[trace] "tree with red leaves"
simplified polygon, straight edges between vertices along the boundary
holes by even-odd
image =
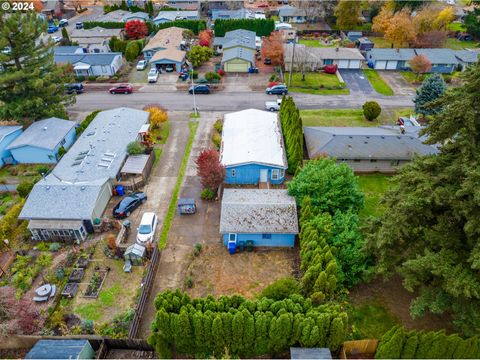
[[[226,173],[225,167],[220,163],[219,158],[219,152],[213,149],[208,149],[201,152],[196,160],[197,170],[197,175],[201,178],[201,182],[204,187],[216,192],[221,183],[222,183]]]
[[[432,67],[432,65],[428,58],[424,55],[418,55],[414,57],[409,61],[410,67],[415,74],[418,79],[419,74],[424,74],[430,71]]]
[[[270,36],[263,39],[262,48],[262,58],[270,58],[273,65],[279,65],[283,64],[283,44],[281,32],[275,31]]]
[[[140,20],[130,20],[132,21],[128,21],[125,25],[125,30],[128,38],[131,39],[140,39],[145,38],[148,34],[148,28],[145,22],[144,22]]]
[[[199,33],[199,45],[202,46],[206,47],[210,47],[213,36],[213,32],[212,31],[207,29],[208,30],[204,30]]]
[[[38,311],[34,309],[34,304],[25,298],[18,301],[15,297],[15,290],[10,287],[4,286],[0,288],[0,335],[11,334],[16,334],[31,335],[36,333],[43,327],[43,322],[39,315]]]

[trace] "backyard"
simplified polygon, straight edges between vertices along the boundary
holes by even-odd
[[[382,95],[389,96],[395,95],[394,94],[394,93],[390,86],[388,85],[377,71],[373,69],[364,69],[363,71],[365,75],[376,92]]]
[[[298,43],[303,44],[309,47],[333,47],[336,45],[334,44],[328,45],[320,43],[320,39],[300,39]]]
[[[360,218],[366,218],[370,216],[377,216],[381,214],[383,210],[382,206],[380,204],[380,200],[383,194],[390,188],[395,185],[391,182],[392,177],[387,175],[381,174],[370,174],[366,175],[361,175],[357,177],[359,185],[365,196],[365,204],[363,208],[360,213]]]
[[[454,50],[461,50],[465,48],[474,48],[479,46],[478,41],[461,41],[455,38],[447,38],[445,45],[442,47],[448,48]],[[375,44],[374,48],[392,48],[392,43],[382,37],[369,37],[369,39]],[[405,45],[404,48],[409,46]],[[459,24],[453,24],[456,25],[461,25]],[[455,29],[451,31],[456,31]]]
[[[324,95],[349,94],[349,89],[345,87],[345,84],[340,82],[336,75],[332,74],[328,74],[321,72],[307,72],[305,75],[305,80],[302,80],[302,74],[298,71],[293,74],[291,86],[290,83],[290,73],[285,73],[286,84],[288,85],[291,92],[298,92],[311,94]]]
[[[367,121],[364,116],[362,109],[322,109],[320,110],[301,110],[300,113],[303,126],[322,126],[359,127],[357,126],[364,127],[377,126],[383,124],[394,123],[390,113],[380,114],[379,118],[375,121]]]

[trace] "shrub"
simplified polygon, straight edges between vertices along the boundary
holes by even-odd
[[[448,74],[444,74],[446,75],[443,75],[444,81],[449,84],[452,82],[452,75]]]
[[[192,288],[194,284],[193,279],[191,276],[187,276],[184,281],[184,285],[188,288]]]
[[[59,243],[55,242],[50,244],[48,250],[51,252],[57,252],[61,247],[61,245]]]
[[[300,285],[294,278],[290,277],[285,277],[287,278],[282,278],[275,281],[266,287],[260,294],[260,298],[264,297],[272,299],[276,301],[285,299],[292,295],[297,294],[301,294],[301,290]]]
[[[134,61],[138,56],[140,52],[140,48],[137,41],[130,41],[126,47],[125,52],[125,56],[127,61]]]
[[[41,242],[36,246],[39,251],[47,251],[49,250],[49,246],[48,244],[44,242]]]
[[[87,334],[93,334],[94,332],[94,324],[92,320],[82,320],[81,327],[83,332]]]
[[[47,174],[50,169],[51,168],[47,165],[43,164],[42,165],[38,165],[36,168],[36,172],[40,175]]]
[[[279,78],[277,74],[272,74],[269,79],[269,80],[272,84],[274,82],[278,82],[279,80]]]
[[[215,123],[214,124],[214,128],[217,132],[221,134],[223,130],[223,121],[221,119],[217,119]]]
[[[61,146],[58,150],[58,156],[61,157],[66,153],[66,148],[65,150],[64,146]]]
[[[89,125],[100,111],[101,110],[98,110],[94,111],[86,117],[76,129],[76,132],[77,136],[81,134]]]
[[[88,77],[88,80],[91,81],[95,81],[96,80],[96,76],[95,76],[92,75]]]
[[[204,188],[201,192],[200,197],[204,200],[210,201],[215,199],[216,195],[212,190],[208,188]]]
[[[18,185],[16,190],[20,197],[25,198],[26,198],[31,191],[35,183],[25,180]]]
[[[77,82],[83,82],[85,79],[85,77],[83,76],[78,76],[75,78]]]
[[[219,69],[217,72],[217,74],[221,76],[222,78],[225,74],[225,71],[223,69]]]
[[[218,74],[214,72],[209,72],[205,74],[205,79],[210,82],[213,82],[221,80],[221,76]]]
[[[203,247],[202,244],[198,243],[196,244],[195,245],[193,251],[193,255],[196,257],[200,255],[201,252]]]
[[[363,113],[365,117],[368,121],[372,121],[376,119],[380,114],[381,112],[381,108],[379,104],[377,102],[373,101],[368,101],[364,103],[363,108]]]
[[[149,106],[144,108],[144,110],[149,112],[150,114],[150,122],[152,129],[159,128],[160,128],[162,124],[168,120],[168,115],[165,109],[159,106]]]
[[[214,133],[212,137],[212,141],[214,144],[217,150],[220,150],[221,144],[222,139],[220,134],[218,133]]]
[[[143,154],[145,153],[145,149],[143,145],[140,142],[136,141],[131,141],[127,146],[127,151],[129,155],[138,155]]]
[[[193,77],[193,79],[197,79],[198,77],[198,71],[194,70],[191,70],[189,74],[190,74],[191,77]]]

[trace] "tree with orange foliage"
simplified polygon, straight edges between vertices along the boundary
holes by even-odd
[[[391,23],[391,21],[394,15],[394,6],[390,5],[390,3],[386,3],[381,9],[378,15],[373,18],[372,30],[380,33],[385,34],[389,27]]]
[[[273,65],[279,65],[283,64],[283,56],[284,54],[282,37],[281,33],[277,31],[272,32],[270,36],[263,39],[262,48],[262,58],[270,58]]]
[[[152,129],[160,128],[162,124],[166,122],[168,119],[168,115],[167,111],[163,107],[155,105],[150,105],[146,107],[145,106],[144,110],[150,113],[150,122]]]
[[[202,31],[199,34],[199,45],[202,46],[206,47],[210,47],[213,36],[213,32],[211,30],[207,29]]]
[[[417,79],[420,74],[424,74],[430,71],[432,66],[431,62],[428,59],[425,55],[418,55],[414,57],[409,61],[409,63],[410,67],[415,74]]]
[[[392,43],[396,47],[409,46],[414,42],[416,38],[416,31],[414,26],[412,20],[409,10],[403,10],[396,13],[391,20],[390,25],[385,33],[384,38]]]

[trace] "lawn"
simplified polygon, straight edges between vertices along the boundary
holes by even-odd
[[[363,115],[363,111],[360,109],[323,109],[321,110],[301,110],[300,112],[302,119],[303,126],[339,126],[343,127],[352,126],[362,126],[366,127],[371,126],[378,126],[379,122],[373,121],[371,122],[366,120]]]
[[[159,144],[165,144],[168,138],[170,131],[170,123],[167,121],[160,126],[160,128],[151,129],[150,132],[151,137],[154,143]]]
[[[369,40],[373,42],[375,46],[373,47],[378,48],[392,48],[392,43],[382,37],[368,37]]]
[[[461,50],[465,48],[475,48],[479,46],[480,44],[476,41],[461,41],[455,38],[448,38],[446,42],[445,47],[448,48],[455,50]]]
[[[336,45],[325,45],[319,42],[319,39],[300,39],[298,43],[303,44],[309,47],[322,47],[320,48],[329,47],[333,47]]]
[[[357,177],[359,185],[361,189],[365,195],[365,207],[361,210],[360,215],[361,218],[366,218],[370,216],[377,216],[382,214],[383,208],[379,203],[383,194],[390,188],[395,184],[390,181],[391,177],[386,175],[380,174],[370,174],[366,175],[361,175]]]
[[[356,339],[379,339],[394,326],[400,324],[400,320],[390,313],[386,307],[377,300],[372,300],[367,303],[352,307],[352,308],[349,312],[349,319],[353,329],[353,334]]]
[[[466,30],[466,29],[463,23],[457,22],[453,22],[455,23],[450,23],[447,27],[448,30],[453,31],[465,32]]]
[[[153,166],[154,168],[157,165],[160,159],[162,153],[162,149],[158,148],[154,148],[155,158]]]
[[[99,297],[95,302],[88,304],[82,305],[75,309],[75,311],[78,315],[84,319],[95,321],[99,320],[102,316],[103,310],[112,306],[116,297],[119,296],[121,288],[119,284],[115,284],[115,285],[108,289],[101,291]]]
[[[363,71],[365,75],[369,81],[376,92],[382,95],[389,96],[395,95],[393,91],[376,70],[372,69],[364,69]]]
[[[345,87],[345,84],[339,81],[336,75],[332,74],[328,74],[321,72],[310,72],[306,74],[304,82],[302,79],[302,74],[298,72],[293,73],[292,83],[290,87],[290,73],[286,73],[286,84],[289,85],[289,90],[292,92],[297,92],[320,95],[349,94],[349,89]]]

